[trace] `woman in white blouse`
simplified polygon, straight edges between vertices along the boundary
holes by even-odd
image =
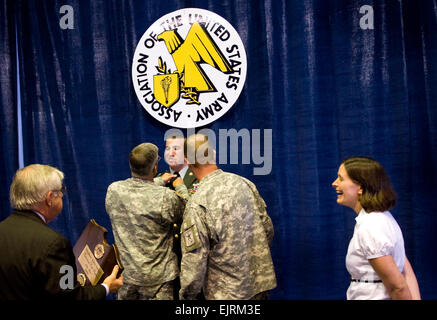
[[[402,233],[397,223],[388,210],[394,207],[396,200],[396,194],[383,167],[375,160],[365,157],[355,157],[344,160],[338,169],[338,177],[332,184],[337,193],[337,203],[352,208],[357,215],[354,233],[349,245],[346,260],[346,267],[351,276],[351,282],[347,292],[347,300],[358,300],[371,299],[375,300],[390,299],[420,299],[420,293],[416,277],[410,263],[406,257]]]

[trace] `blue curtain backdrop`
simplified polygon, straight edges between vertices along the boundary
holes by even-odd
[[[94,218],[111,232],[110,222],[104,207],[106,188],[111,182],[129,177],[128,154],[132,147],[144,141],[156,143],[163,153],[165,126],[154,119],[143,109],[136,97],[131,80],[131,64],[137,42],[149,26],[166,13],[186,7],[196,7],[213,11],[228,20],[240,34],[248,55],[248,72],[245,87],[235,106],[224,116],[207,127],[218,133],[219,129],[273,129],[273,171],[267,176],[253,176],[253,165],[223,165],[223,169],[245,176],[257,185],[268,206],[276,231],[272,252],[279,285],[271,294],[272,299],[344,299],[349,280],[344,260],[355,222],[355,212],[336,204],[336,194],[331,186],[341,160],[351,155],[368,155],[380,161],[388,172],[400,199],[392,212],[403,230],[407,254],[417,275],[424,299],[437,299],[437,257],[434,246],[437,241],[437,165],[437,1],[360,0],[330,1],[247,1],[243,0],[199,1],[118,0],[104,1],[69,0],[21,1],[1,0],[0,58],[1,64],[0,118],[1,138],[0,176],[3,183],[0,193],[2,203],[0,219],[9,215],[8,194],[10,179],[18,166],[17,155],[15,33],[17,27],[23,130],[24,162],[51,164],[65,172],[68,191],[63,212],[51,225],[74,243],[89,219]],[[74,10],[74,29],[60,29],[60,7],[69,4]],[[362,5],[371,5],[374,12],[374,29],[361,29]]]
[[[0,69],[0,150],[2,154],[0,158],[0,177],[3,187],[0,193],[0,219],[8,215],[10,210],[9,199],[9,185],[12,181],[12,177],[18,165],[18,145],[17,122],[17,107],[16,84],[17,80],[16,57],[16,40],[14,7],[12,2],[1,1],[0,6]]]

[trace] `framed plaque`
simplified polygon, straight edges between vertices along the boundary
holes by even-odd
[[[118,250],[115,244],[109,245],[106,240],[107,230],[95,222],[92,218],[83,231],[73,248],[73,251],[76,259],[77,275],[77,280],[82,286],[87,285],[95,285],[103,282],[104,279],[111,274],[114,267],[117,263],[119,266],[119,271],[117,276],[119,276],[123,270],[123,266],[120,260]]]

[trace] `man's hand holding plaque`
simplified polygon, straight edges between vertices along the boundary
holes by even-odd
[[[119,266],[117,265],[115,265],[112,272],[108,277],[104,279],[103,284],[106,284],[108,287],[110,292],[112,293],[118,291],[118,290],[123,284],[123,277],[121,274],[118,278],[117,275],[119,271]]]

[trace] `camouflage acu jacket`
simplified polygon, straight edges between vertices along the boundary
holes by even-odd
[[[123,275],[126,283],[142,286],[151,286],[175,279],[179,273],[176,254],[172,251],[173,241],[172,230],[174,222],[181,218],[186,202],[178,196],[176,192],[148,181],[136,178],[130,178],[125,180],[112,183],[108,188],[106,198],[106,210],[110,217],[115,241],[120,253],[120,257],[125,268]]]
[[[182,246],[183,254],[181,268],[181,282],[180,299],[194,299],[199,292],[203,289],[206,299],[249,299],[261,292],[276,288],[276,279],[269,246],[273,237],[273,226],[271,220],[266,211],[266,206],[253,183],[246,179],[237,175],[217,170],[200,181],[196,192],[187,203],[183,219],[182,230]]]

